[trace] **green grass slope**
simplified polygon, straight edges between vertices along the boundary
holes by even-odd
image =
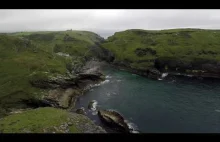
[[[13,114],[3,118],[0,121],[0,132],[5,133],[58,133],[81,133],[86,131],[84,130],[92,130],[92,128],[97,128],[94,123],[85,116],[79,114],[73,113],[68,112],[64,110],[47,107],[43,107],[45,108],[40,108],[26,111],[21,113]],[[94,129],[94,133],[99,131]]]
[[[209,70],[210,67],[204,65],[205,63],[214,65],[211,68],[216,71],[220,71],[220,68],[214,68],[219,64],[220,58],[220,31],[218,30],[189,29],[176,29],[156,31],[143,30],[135,29],[120,32],[116,32],[113,36],[109,37],[102,46],[107,49],[114,53],[115,57],[114,63],[120,64],[135,69],[145,70],[152,67],[157,67],[161,69],[175,70],[180,69],[184,71],[189,70]],[[157,62],[155,65],[155,60]]]
[[[22,37],[26,38],[32,41],[36,46],[37,47],[48,52],[54,53],[61,52],[69,54],[73,56],[82,56],[86,55],[88,56],[92,53],[88,52],[90,51],[90,47],[104,40],[103,38],[96,34],[92,32],[86,31],[76,31],[68,30],[70,31],[66,31],[42,32],[22,32],[10,34],[10,35]]]
[[[32,98],[40,97],[44,92],[44,90],[32,87],[30,83],[29,84],[30,76],[35,72],[46,72],[50,75],[55,74],[66,74],[68,70],[68,66],[71,62],[75,61],[74,58],[60,56],[56,54],[58,51],[72,55],[78,57],[93,56],[92,52],[90,52],[90,47],[94,45],[96,42],[100,42],[101,38],[97,35],[93,33],[84,31],[63,31],[59,32],[44,32],[24,33],[2,34],[0,36],[0,117],[14,108],[23,108],[27,107],[22,101]],[[86,55],[84,54],[89,53]]]

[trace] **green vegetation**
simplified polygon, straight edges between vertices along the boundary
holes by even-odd
[[[26,111],[22,113],[14,114],[8,116],[3,118],[0,122],[0,132],[7,133],[19,133],[30,132],[34,133],[53,132],[64,132],[60,129],[60,125],[71,121],[71,114],[64,110],[46,107],[44,108],[40,108]],[[80,132],[76,127],[75,125],[71,125],[68,129],[69,129],[71,133],[75,133]]]
[[[160,63],[159,68],[168,69],[184,68],[183,69],[187,68],[191,69],[190,66],[194,67],[197,69],[203,69],[202,65],[204,61],[211,64],[216,65],[220,60],[220,31],[218,30],[187,29],[174,29],[170,30],[154,31],[133,29],[120,32],[116,32],[115,34],[107,39],[105,43],[102,44],[103,47],[110,50],[115,54],[115,58],[114,63],[122,64],[135,69],[146,69],[157,66],[155,63],[156,58]],[[175,62],[174,64],[169,61]],[[161,67],[161,63],[163,66]]]
[[[11,35],[16,36],[23,37],[32,41],[38,48],[51,53],[56,53],[60,52],[69,54],[73,56],[79,56],[79,55],[83,56],[85,55],[90,56],[90,47],[99,42],[103,40],[101,37],[94,33],[86,31],[59,31],[55,32],[39,32],[29,33],[23,32],[11,34]]]
[[[98,133],[102,132],[101,133],[105,132],[103,129],[93,123],[89,118],[84,115],[79,114],[60,109],[49,107],[43,107],[45,108],[40,108],[29,110],[23,111],[17,111],[12,114],[0,119],[0,133]]]
[[[31,106],[30,101],[38,104],[41,98],[48,95],[48,88],[59,88],[60,86],[68,88],[68,85],[74,85],[77,79],[76,74],[80,72],[86,61],[94,57],[138,70],[146,70],[150,68],[156,68],[160,70],[184,72],[189,73],[211,73],[220,74],[220,31],[216,30],[186,29],[174,29],[172,30],[153,31],[141,30],[128,30],[116,33],[105,41],[101,37],[94,33],[85,31],[27,32],[23,32],[7,34],[0,34],[0,132],[64,132],[67,128],[62,129],[64,123],[69,123],[68,127],[69,132],[83,132],[76,125],[79,120],[83,124],[87,124],[88,118],[81,121],[82,115],[71,114],[63,110],[51,108],[40,108],[28,111],[18,114],[14,114],[7,116],[9,112],[20,109],[35,108],[40,106]],[[65,91],[61,89],[61,95],[65,94],[61,100],[61,106],[68,107],[70,98],[79,93],[74,90]],[[73,117],[78,121],[69,122]],[[51,93],[56,94],[56,91]]]
[[[30,83],[30,76],[37,72],[38,73],[42,72],[51,76],[55,74],[59,74],[64,75],[73,68],[72,64],[76,64],[76,62],[81,65],[82,58],[88,57],[89,56],[93,57],[93,55],[90,51],[90,47],[95,45],[97,41],[97,43],[102,41],[102,38],[95,34],[91,32],[83,31],[63,31],[59,32],[37,32],[4,34],[0,35],[0,102],[0,118],[10,111],[14,108],[25,108],[28,106],[23,102],[30,99],[36,99],[40,97],[45,94],[45,90],[33,87]],[[60,52],[72,55],[72,57],[57,55],[55,51],[54,52],[54,48]],[[47,77],[43,74],[39,75],[35,76],[35,80],[44,79]]]

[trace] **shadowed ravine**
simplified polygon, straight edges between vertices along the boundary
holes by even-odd
[[[87,115],[99,125],[103,126],[96,113],[87,110],[88,105],[91,100],[96,100],[98,103],[97,108],[106,109],[114,109],[121,113],[129,122],[134,123],[134,127],[137,126],[137,129],[143,132],[149,133],[153,132],[160,133],[173,132],[201,133],[205,132],[207,133],[220,132],[220,99],[219,95],[220,89],[220,81],[216,80],[201,80],[188,77],[162,80],[152,80],[136,75],[127,72],[110,69],[104,70],[107,75],[105,82],[98,86],[96,86],[89,91],[76,102],[76,108],[85,107],[87,112]]]

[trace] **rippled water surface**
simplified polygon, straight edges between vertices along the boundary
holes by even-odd
[[[99,86],[93,88],[77,101],[76,107],[84,107],[86,108],[91,100],[95,100],[98,102],[97,107],[105,109],[114,109],[120,112],[133,126],[138,128],[141,132],[150,133],[167,133],[174,132],[199,133],[203,132],[207,133],[220,132],[220,81],[208,80],[197,80],[190,78],[177,78],[170,80],[152,80],[136,75],[127,72],[109,69],[104,72],[107,76],[106,80]],[[102,125],[98,118],[97,113],[87,110],[87,115],[97,123],[97,124]]]

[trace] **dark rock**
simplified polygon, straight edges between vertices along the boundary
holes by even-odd
[[[74,100],[75,102],[76,97],[80,95],[80,91],[79,91],[75,89],[70,88],[66,89],[58,89],[50,90],[47,96],[44,96],[43,101],[48,104],[49,104],[54,107],[60,108],[64,108],[64,109],[68,108],[72,105],[73,105]]]
[[[85,116],[86,113],[84,107],[80,107],[82,108],[77,109],[75,112],[79,114],[84,114]]]
[[[148,77],[153,79],[157,79],[161,77],[161,74],[159,70],[155,69],[148,69],[147,73],[148,71]]]
[[[119,130],[117,131],[125,132],[129,133],[130,131],[130,130],[127,124],[124,120],[124,119],[118,112],[111,110],[99,110],[98,113],[98,115],[103,122],[114,129]]]
[[[220,67],[219,62],[215,61],[216,60],[211,60],[199,57],[197,57],[189,58],[189,60],[181,59],[183,58],[171,57],[160,57],[155,60],[155,68],[156,68],[161,71],[172,72],[180,72],[178,73],[184,74],[186,73],[197,77],[214,78],[220,78]]]
[[[79,75],[80,79],[82,79],[85,80],[83,79],[96,80],[101,79],[102,74],[97,72],[98,73],[92,74],[80,73]]]
[[[114,54],[110,51],[107,49],[103,47],[102,46],[101,44],[96,42],[95,45],[89,47],[91,51],[98,59],[103,60],[109,62],[113,62],[115,58]]]
[[[76,85],[76,81],[79,79],[75,76],[66,76],[62,75],[50,76],[49,74],[41,72],[37,73],[36,73],[31,76],[30,82],[33,86],[44,89],[51,88],[69,88],[75,85]]]
[[[100,64],[102,63],[95,61],[90,61],[86,63],[81,72],[81,73],[78,74],[78,76],[80,79],[81,80],[86,80],[84,79],[90,80],[94,80],[92,81],[98,80],[102,80],[102,77],[103,75],[100,70],[101,66]]]

